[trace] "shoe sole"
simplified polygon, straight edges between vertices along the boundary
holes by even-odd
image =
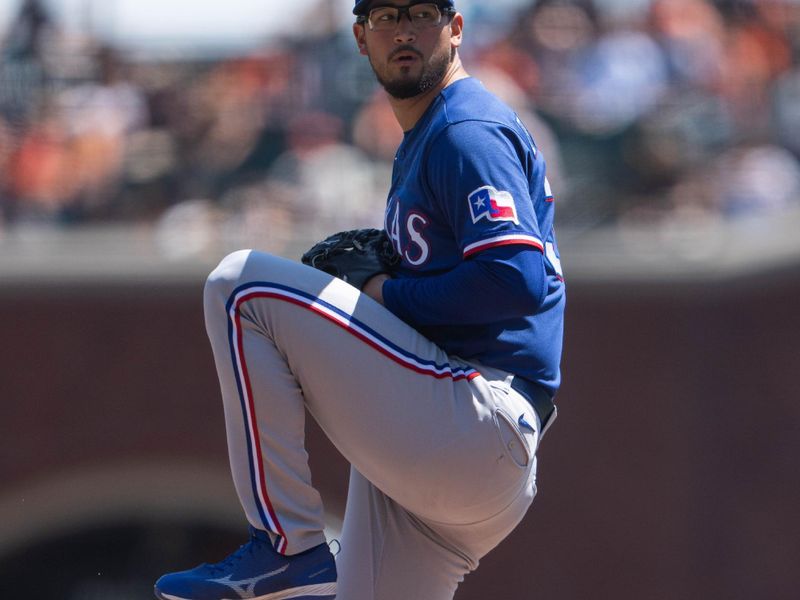
[[[336,582],[312,585],[299,587],[250,598],[249,600],[335,600],[336,592]],[[160,593],[157,590],[154,595],[161,600],[193,600],[195,599]],[[221,598],[218,600],[242,600],[239,598]]]

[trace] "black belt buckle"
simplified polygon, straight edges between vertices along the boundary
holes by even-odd
[[[555,405],[549,394],[539,385],[517,376],[512,379],[511,387],[523,396],[531,404],[540,420],[543,433],[547,428],[549,423],[555,412]]]

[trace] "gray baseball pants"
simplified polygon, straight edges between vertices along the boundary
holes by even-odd
[[[210,275],[205,288],[205,315],[223,396],[230,464],[237,493],[250,524],[269,531],[279,552],[292,555],[325,541],[322,502],[312,483],[304,442],[305,408],[352,466],[338,566],[338,600],[443,600],[452,598],[462,578],[521,521],[536,492],[536,449],[540,440],[538,419],[528,402],[509,386],[510,375],[450,356],[373,300],[343,281],[301,264],[255,251],[239,251],[225,258]],[[517,424],[522,415],[532,429]]]

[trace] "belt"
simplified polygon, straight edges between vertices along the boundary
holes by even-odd
[[[517,376],[512,379],[511,387],[524,397],[531,404],[540,420],[543,433],[547,429],[549,422],[555,413],[555,405],[550,395],[539,385]]]

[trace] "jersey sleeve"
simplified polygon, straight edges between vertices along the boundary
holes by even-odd
[[[433,197],[452,229],[454,238],[464,258],[493,247],[508,245],[527,245],[543,251],[544,245],[534,205],[538,198],[531,198],[531,182],[539,178],[540,161],[529,137],[508,126],[485,121],[466,121],[448,125],[432,143],[427,159],[427,184]],[[542,196],[541,201],[545,200],[544,186],[533,186]]]
[[[491,323],[531,315],[539,309],[546,298],[546,280],[542,254],[519,246],[499,246],[480,253],[471,260],[464,261],[447,273],[431,277],[392,279],[385,281],[382,288],[384,304],[390,311],[415,328],[433,325],[471,325]],[[491,306],[487,307],[487,298],[491,299]]]

